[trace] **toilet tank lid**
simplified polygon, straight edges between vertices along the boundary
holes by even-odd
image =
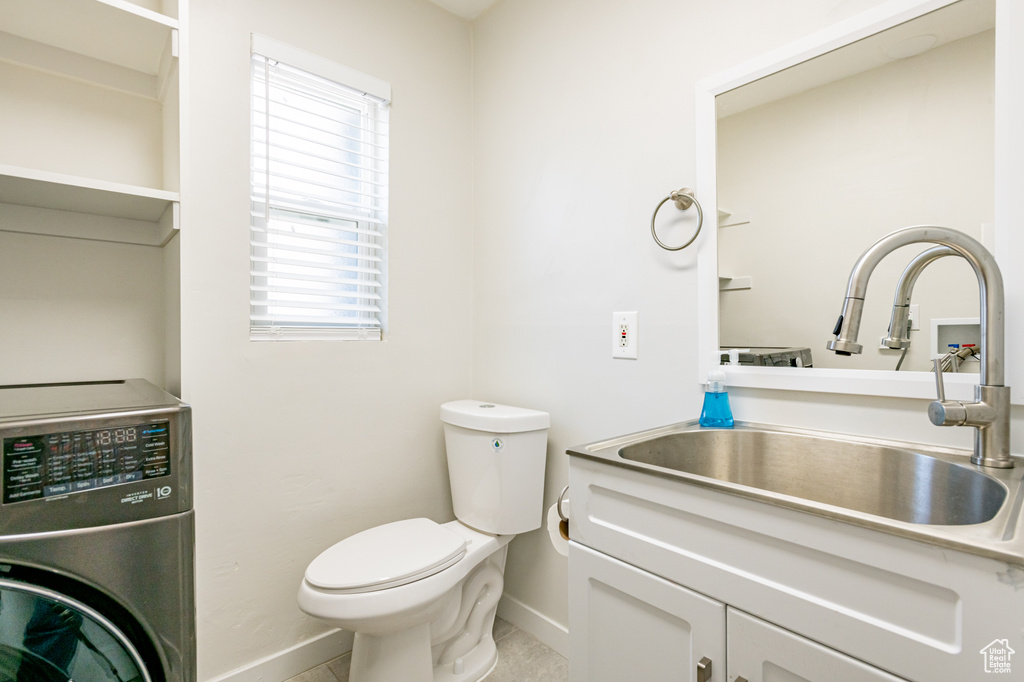
[[[547,429],[550,425],[550,415],[546,412],[497,404],[476,400],[459,400],[441,404],[441,420],[445,423],[469,429],[493,433],[514,433]]]

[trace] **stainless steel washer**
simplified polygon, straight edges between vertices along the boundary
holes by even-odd
[[[194,594],[194,514],[192,507],[191,426],[190,407],[143,379],[121,381],[39,385],[0,386],[0,433],[3,477],[0,481],[0,682],[192,682],[196,680]]]

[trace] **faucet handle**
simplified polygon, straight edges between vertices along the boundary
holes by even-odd
[[[934,369],[938,401],[943,402],[945,401],[944,381],[943,380],[941,368],[941,358],[936,358],[934,361]]]
[[[941,368],[941,359],[934,359],[934,367],[938,399],[929,404],[928,413],[930,421],[937,426],[957,426],[964,425],[967,420],[967,409],[964,404],[958,401],[947,401],[945,397],[944,384]]]

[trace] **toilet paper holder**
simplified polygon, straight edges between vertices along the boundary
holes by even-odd
[[[563,539],[569,540],[569,518],[563,511],[563,501],[569,489],[569,485],[566,485],[561,492],[556,503],[556,507],[557,513],[560,519],[559,526],[559,532]]]

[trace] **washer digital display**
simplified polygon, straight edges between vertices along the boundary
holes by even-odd
[[[3,439],[3,504],[60,496],[166,476],[171,474],[169,423],[165,421],[95,430],[65,432]]]

